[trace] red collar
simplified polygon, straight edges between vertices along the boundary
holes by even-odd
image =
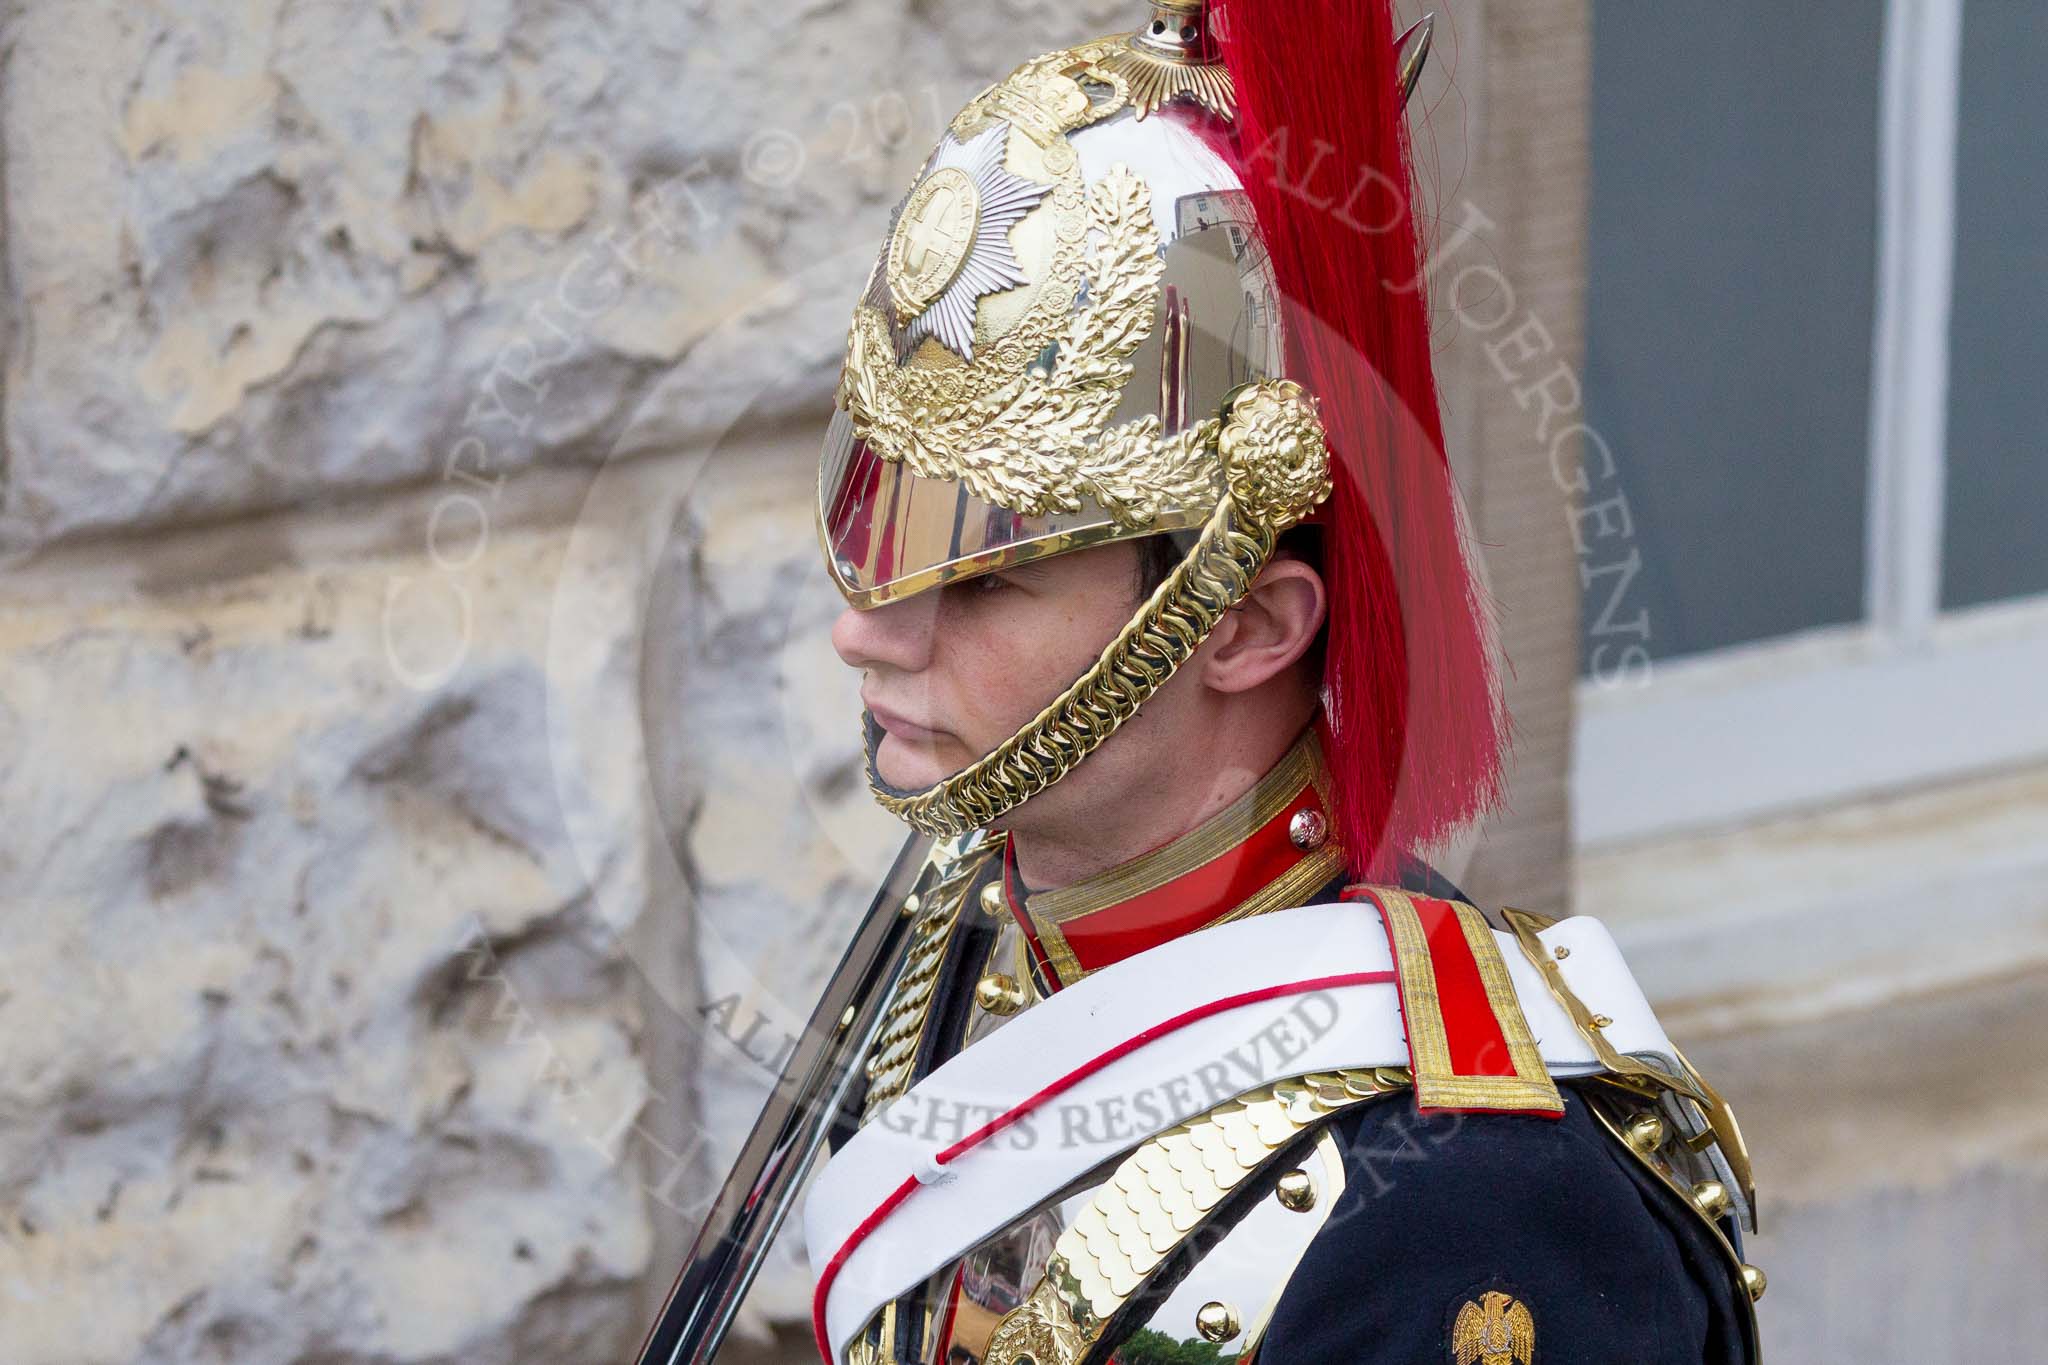
[[[1330,828],[1327,775],[1316,728],[1311,727],[1281,762],[1223,811],[1176,840],[1079,884],[1049,891],[1025,892],[1016,874],[1014,845],[1005,850],[1004,883],[1010,910],[1023,932],[1044,979],[1057,990],[1098,969],[1194,930],[1302,903],[1342,871],[1346,859]]]

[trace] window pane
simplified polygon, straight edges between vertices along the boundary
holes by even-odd
[[[1646,4],[1639,0],[1595,0],[1587,390],[1588,423],[1614,455],[1611,471],[1598,441],[1588,447],[1584,624],[1587,671],[1606,676],[1639,632],[1652,657],[1679,655],[1861,618],[1864,610],[1864,550],[1875,251],[1881,4]]]
[[[2048,66],[2048,6],[1987,1],[1965,5],[1961,57],[1957,179],[1957,225],[1948,424],[1948,482],[1942,603],[1951,608],[2048,591],[2048,315],[2048,175],[2042,167],[2048,104],[2040,76]]]

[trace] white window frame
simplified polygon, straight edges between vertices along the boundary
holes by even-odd
[[[2048,596],[1946,613],[1940,608],[1962,0],[1887,0],[1883,34],[1876,311],[1873,345],[1865,621],[1653,664],[1648,676],[1580,683],[1573,790],[1576,842],[1593,849],[1689,830],[1737,825],[1769,815],[1949,778],[2048,755]]]

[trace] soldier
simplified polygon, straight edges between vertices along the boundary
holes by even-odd
[[[819,521],[829,568],[849,602],[833,643],[863,678],[870,781],[878,800],[934,842],[901,906],[909,934],[866,1035],[859,1122],[821,1172],[806,1206],[819,1351],[830,1362],[1474,1362],[1749,1362],[1763,1277],[1739,1255],[1753,1205],[1747,1160],[1728,1108],[1668,1041],[1600,924],[1502,910],[1498,929],[1419,856],[1495,803],[1505,731],[1490,638],[1443,449],[1402,109],[1428,47],[1428,21],[1397,40],[1389,0],[1160,0],[1136,32],[1033,59],[967,104],[902,202],[855,318],[821,475]]]

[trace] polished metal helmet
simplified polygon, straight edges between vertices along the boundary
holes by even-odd
[[[1422,476],[1448,487],[1422,328],[1423,398],[1388,380],[1384,346],[1346,323],[1348,302],[1313,299],[1317,224],[1287,223],[1285,172],[1263,176],[1290,133],[1345,138],[1362,125],[1400,148],[1396,166],[1369,166],[1407,208],[1404,134],[1393,130],[1429,47],[1429,20],[1394,40],[1387,0],[1323,6],[1364,16],[1329,20],[1380,49],[1359,63],[1287,48],[1289,14],[1315,5],[1165,0],[1136,31],[1037,57],[978,95],[955,117],[899,205],[855,313],[821,468],[817,522],[830,573],[854,608],[871,608],[1019,563],[1123,539],[1180,532],[1181,561],[1091,669],[1019,733],[967,769],[922,792],[892,790],[869,768],[877,798],[925,834],[954,835],[983,826],[1066,774],[1167,680],[1250,585],[1285,531],[1315,514],[1333,492],[1332,454],[1323,419],[1333,388],[1393,396],[1430,409],[1420,428],[1436,468]],[[1364,494],[1382,484],[1349,450],[1355,469],[1335,482]],[[1332,730],[1386,729],[1384,718],[1353,719],[1332,707]],[[1396,459],[1398,441],[1363,435],[1353,445]],[[1340,585],[1333,584],[1332,633],[1345,627]],[[1331,351],[1349,351],[1352,371],[1317,362]],[[1415,251],[1412,215],[1393,255]],[[1376,536],[1369,557],[1394,554],[1393,539]],[[1450,598],[1466,603],[1472,588],[1462,577]],[[1362,98],[1348,83],[1385,81]],[[1344,344],[1303,344],[1308,333]]]

